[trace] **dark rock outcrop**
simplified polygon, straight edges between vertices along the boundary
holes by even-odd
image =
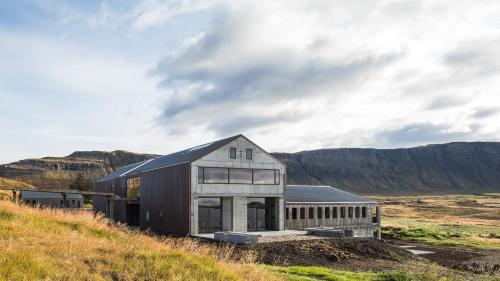
[[[341,187],[347,190],[367,194],[413,194],[456,193],[463,192],[467,193],[500,191],[500,143],[486,142],[475,142],[473,143],[454,143],[433,145],[404,149],[361,149],[355,148],[314,150],[295,153],[274,153],[274,155],[286,163],[288,168],[288,184],[323,184]]]
[[[68,188],[71,183],[81,174],[90,182],[94,181],[107,174],[123,166],[149,159],[157,155],[141,154],[118,150],[113,152],[93,151],[77,151],[65,157],[46,157],[39,159],[28,159],[4,165],[0,165],[0,177],[10,178],[19,181],[25,182],[40,188]]]

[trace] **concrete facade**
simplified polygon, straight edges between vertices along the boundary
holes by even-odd
[[[268,153],[242,136],[235,140],[191,163],[191,234],[198,234],[198,202],[199,198],[208,197],[215,197],[222,198],[223,230],[230,231],[247,232],[247,208],[248,198],[257,197],[261,198],[266,197],[277,198],[275,221],[276,230],[282,230],[285,228],[284,207],[284,189],[286,177],[286,166]],[[199,167],[245,168],[258,169],[270,169],[279,170],[279,184],[216,184],[200,183],[198,179]],[[236,148],[236,158],[231,160],[230,156],[230,148]],[[252,160],[246,159],[246,149],[252,149]]]
[[[339,202],[325,203],[309,203],[305,202],[303,203],[287,203],[286,206],[288,217],[286,224],[287,229],[303,229],[317,227],[325,227],[340,230],[352,230],[354,237],[369,237],[380,238],[380,208],[379,204],[373,203],[343,203]],[[341,208],[345,208],[344,217],[341,217],[342,213]],[[352,208],[352,218],[350,215],[349,208]],[[363,208],[365,208],[365,216],[363,216]],[[325,214],[328,209],[329,215]],[[318,215],[318,210],[322,214]],[[295,212],[296,216],[292,216]],[[359,207],[358,211],[355,210]]]

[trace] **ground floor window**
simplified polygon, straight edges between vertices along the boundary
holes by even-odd
[[[325,218],[328,219],[330,218],[330,207],[325,207]]]
[[[348,216],[349,218],[353,218],[353,207],[348,207]]]
[[[310,219],[314,219],[314,207],[309,207],[308,212],[308,218]]]
[[[222,217],[221,198],[199,198],[198,203],[198,219],[199,233],[211,233],[223,230],[222,229]]]

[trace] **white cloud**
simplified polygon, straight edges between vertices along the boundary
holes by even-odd
[[[448,141],[450,134],[444,130],[458,130],[468,134],[460,135],[467,140],[485,138],[499,140],[499,134],[491,134],[492,127],[500,128],[471,117],[475,108],[487,105],[500,108],[500,99],[495,96],[495,87],[498,76],[497,67],[500,55],[497,41],[500,37],[500,24],[495,20],[500,14],[500,8],[493,0],[472,5],[467,1],[314,1],[274,1],[270,2],[230,1],[223,8],[220,16],[213,25],[191,39],[176,56],[169,56],[160,63],[155,72],[164,79],[160,86],[168,90],[168,99],[164,111],[164,122],[178,124],[178,128],[202,128],[223,135],[245,131],[258,138],[271,132],[280,136],[279,140],[266,142],[274,149],[283,150],[313,148],[317,146],[382,146],[401,145],[378,139],[381,133],[401,130],[413,124],[433,124],[434,133],[431,141]],[[290,112],[301,112],[301,121],[290,117]],[[307,145],[299,140],[305,136],[311,136]],[[429,137],[410,145],[426,143]],[[181,131],[169,125],[166,130]],[[211,90],[201,90],[204,86],[210,86]],[[224,112],[224,118],[219,117],[219,112]],[[282,119],[276,117],[285,112]]]
[[[381,0],[377,1],[178,1],[142,0],[125,7],[120,1],[106,1],[86,12],[70,6],[59,11],[63,35],[8,32],[0,33],[1,38],[0,95],[8,100],[2,108],[19,117],[14,123],[29,129],[31,120],[52,122],[45,133],[36,132],[38,136],[53,136],[50,140],[68,139],[68,143],[80,139],[81,145],[159,153],[165,153],[235,133],[244,133],[269,150],[289,151],[338,146],[371,146],[384,147],[407,146],[455,140],[500,140],[500,123],[495,122],[500,104],[497,86],[500,74],[500,7],[495,0],[483,0],[479,2],[442,0],[412,1]],[[83,30],[85,38],[96,37],[95,41],[75,40],[74,31]],[[27,95],[33,99],[25,109],[20,106]],[[70,114],[75,112],[91,120],[82,121]],[[154,40],[162,37],[175,38],[172,42]],[[86,106],[93,103],[92,112],[86,112]],[[152,56],[160,51],[164,53],[163,58]],[[33,98],[38,90],[43,97]],[[160,63],[154,68],[152,58]],[[34,82],[20,86],[26,80]],[[78,101],[82,106],[70,105]],[[23,113],[31,117],[24,120]]]

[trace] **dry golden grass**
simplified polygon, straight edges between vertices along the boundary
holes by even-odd
[[[200,244],[189,238],[179,239],[167,238],[144,234],[119,225],[110,226],[108,220],[83,211],[64,211],[56,209],[35,209],[5,201],[0,201],[0,280],[268,280],[277,278],[252,262],[253,258],[251,254],[239,263],[231,261],[232,247],[218,248]]]

